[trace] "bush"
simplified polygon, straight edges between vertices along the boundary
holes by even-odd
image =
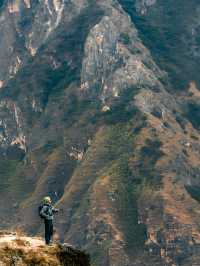
[[[130,44],[130,38],[128,34],[129,33],[121,33],[120,36],[120,40],[126,45]]]
[[[200,202],[200,187],[186,186],[185,187],[187,191],[193,199],[194,199],[199,202]]]
[[[185,115],[188,120],[192,123],[193,127],[197,129],[198,130],[200,130],[200,104],[193,102],[189,102],[191,103],[188,103],[187,109]]]
[[[154,140],[148,139],[146,140],[146,144],[145,146],[141,148],[140,155],[139,175],[140,175],[139,179],[144,179],[149,183],[155,186],[160,186],[161,180],[161,176],[159,172],[155,169],[155,165],[156,163],[160,158],[160,157],[164,155],[164,153],[160,150],[161,144],[162,143],[158,140]]]
[[[126,242],[126,246],[127,250],[131,254],[133,254],[133,249],[136,252],[144,247],[144,244],[147,238],[146,225],[137,223],[139,219],[138,214],[138,199],[140,195],[140,184],[136,184],[133,179],[133,174],[129,167],[128,162],[128,157],[124,156],[124,158],[121,158],[117,167],[117,173],[120,177],[121,181],[118,190],[118,203],[117,201],[119,215]]]

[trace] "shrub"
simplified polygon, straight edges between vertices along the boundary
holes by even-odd
[[[199,130],[200,128],[200,104],[193,102],[189,102],[191,103],[188,103],[185,115],[188,120],[192,123],[193,127]]]

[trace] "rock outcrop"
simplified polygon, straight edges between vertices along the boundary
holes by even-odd
[[[67,245],[57,245],[45,246],[43,240],[38,237],[30,237],[13,233],[8,233],[1,232],[0,239],[0,265],[5,266],[10,266],[14,265],[19,266],[24,266],[37,265],[43,266],[47,265],[58,266],[72,266],[70,265],[79,266],[90,266],[90,260],[88,255]]]

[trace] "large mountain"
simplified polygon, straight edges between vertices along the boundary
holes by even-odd
[[[61,210],[55,221],[58,234],[60,239],[87,250],[91,254],[94,266],[168,266],[177,265],[186,266],[199,265],[200,257],[200,106],[200,3],[196,0],[70,0],[0,0],[0,193],[0,228],[7,228],[19,227],[31,234],[41,233],[42,228],[37,212],[37,207],[44,195],[50,195],[55,203]]]

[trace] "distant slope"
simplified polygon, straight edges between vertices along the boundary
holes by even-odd
[[[187,1],[175,1],[171,0],[167,1],[163,0],[159,1],[144,1],[118,0],[126,11],[130,15],[138,30],[139,35],[146,46],[151,52],[154,59],[159,66],[168,73],[173,88],[180,90],[187,88],[189,82],[192,80],[196,82],[199,87],[200,85],[199,75],[200,49],[199,35],[200,27],[200,6],[197,0]]]

